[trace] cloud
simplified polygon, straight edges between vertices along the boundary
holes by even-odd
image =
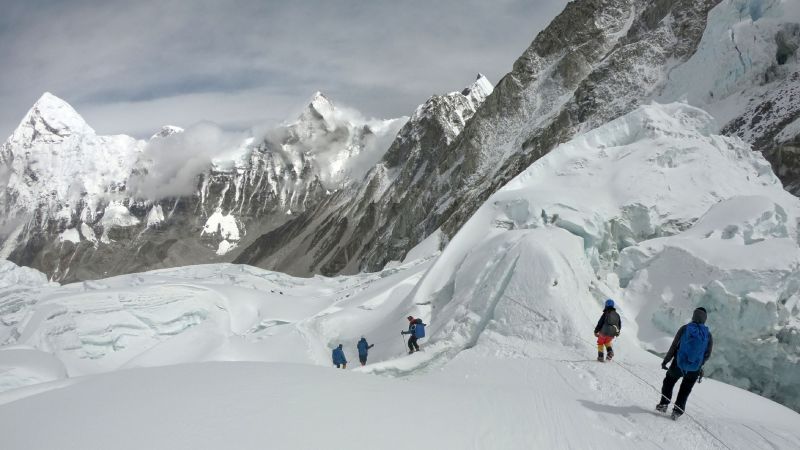
[[[160,199],[190,195],[198,190],[198,175],[209,169],[215,156],[238,147],[244,139],[243,134],[226,132],[214,124],[206,122],[194,125],[181,133],[173,134],[164,138],[153,139],[147,144],[142,157],[146,170],[132,175],[127,184],[128,191],[137,198]]]
[[[342,127],[349,123],[359,127],[368,127],[370,132],[364,135],[363,146],[358,154],[348,158],[344,169],[339,175],[341,179],[331,181],[339,182],[344,179],[361,180],[383,157],[400,130],[408,120],[407,115],[393,120],[383,120],[372,118],[366,118],[358,111],[350,107],[337,105],[335,111],[337,119]],[[318,160],[321,166],[336,164],[337,152],[343,150],[324,142],[315,142],[315,152],[319,155]]]
[[[69,2],[34,0],[4,4],[0,18],[0,59],[5,63],[0,75],[0,98],[4,99],[0,117],[0,133],[10,134],[25,112],[44,91],[51,91],[70,102],[100,134],[125,133],[144,138],[166,123],[187,126],[202,119],[218,123],[227,129],[242,129],[267,121],[278,121],[316,90],[352,105],[371,117],[397,117],[409,114],[430,95],[457,89],[480,71],[498,81],[535,36],[566,4],[568,0],[503,0],[492,2],[475,0],[405,1],[331,1],[273,2],[258,0],[238,0],[233,2],[160,0],[114,1],[73,0]]]

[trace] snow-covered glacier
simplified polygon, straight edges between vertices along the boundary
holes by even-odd
[[[796,408],[797,381],[790,371],[797,359],[798,282],[800,200],[785,192],[766,161],[739,139],[717,136],[711,115],[684,103],[648,105],[557,147],[490,197],[441,252],[426,243],[411,253],[419,257],[376,273],[334,277],[297,278],[244,265],[189,266],[59,286],[32,275],[28,287],[0,299],[0,367],[7,368],[0,376],[0,423],[12,425],[11,442],[32,442],[45,449],[60,432],[74,448],[98,442],[123,448],[167,447],[189,442],[198,448],[213,448],[224,435],[239,448],[257,448],[267,439],[278,446],[323,446],[321,434],[287,432],[297,422],[359,436],[348,447],[403,448],[406,443],[392,440],[392,407],[405,408],[409,394],[423,399],[415,434],[441,448],[530,448],[539,446],[648,448],[667,445],[679,448],[796,448],[798,413],[718,381],[740,385]],[[707,308],[716,346],[706,372],[713,378],[694,389],[688,411],[693,421],[674,429],[652,411],[662,374],[656,353],[664,352],[673,333],[699,304]],[[618,365],[594,362],[593,327],[606,297],[617,299],[624,327],[615,347]],[[423,351],[408,356],[400,332],[409,313],[429,323]],[[353,371],[330,370],[330,348],[343,343]],[[355,341],[363,334],[375,345],[366,367],[355,364]],[[81,398],[110,409],[116,397],[126,405],[120,415],[95,415]],[[25,422],[34,412],[47,416],[43,422],[52,433],[26,434]],[[64,408],[81,412],[60,420],[49,417]],[[98,427],[112,431],[87,437],[78,431]],[[343,414],[350,419],[329,427],[331,417]],[[251,426],[254,420],[277,425],[276,429]],[[360,423],[374,421],[363,435]],[[139,425],[153,434],[135,433]]]
[[[664,354],[676,329],[688,321],[695,306],[706,306],[715,340],[715,353],[706,370],[709,375],[800,409],[800,382],[795,373],[800,351],[800,253],[798,229],[800,201],[785,191],[765,160],[741,140],[713,134],[715,120],[704,111],[682,103],[646,106],[557,147],[493,195],[458,233],[418,286],[415,303],[434,302],[433,319],[439,323],[437,338],[444,354],[472,346],[484,328],[506,336],[527,337],[546,335],[574,345],[586,345],[574,336],[591,331],[591,320],[605,295],[620,299],[624,316],[637,325],[635,342],[651,352]],[[576,309],[574,302],[581,298],[582,309]],[[524,309],[535,308],[540,316]]]
[[[446,355],[473,346],[484,328],[510,336],[555,336],[574,345],[585,345],[575,334],[590,328],[599,297],[618,296],[627,316],[638,324],[637,340],[650,351],[665,352],[672,334],[698,305],[709,309],[717,346],[707,372],[718,378],[798,407],[798,381],[793,373],[798,356],[798,210],[798,200],[784,191],[765,160],[740,140],[713,135],[714,121],[707,113],[686,104],[649,105],[563,145],[534,164],[493,196],[456,236],[419,285],[415,301],[419,304],[434,303],[433,318],[439,323],[436,348]],[[585,297],[584,310],[575,310],[574,304],[564,305],[564,299]],[[533,315],[524,307],[540,308],[541,316]]]

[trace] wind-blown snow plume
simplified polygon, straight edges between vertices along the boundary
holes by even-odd
[[[208,122],[204,122],[192,126],[183,131],[152,139],[148,143],[143,152],[142,158],[145,168],[144,173],[133,174],[128,180],[128,191],[138,197],[155,200],[173,197],[193,195],[198,189],[198,176],[212,167],[212,158],[238,147],[245,138],[242,134],[226,132],[216,125]]]
[[[264,131],[253,141],[257,143],[262,142],[267,149],[280,156],[287,164],[296,166],[296,170],[307,163],[311,165],[326,188],[336,189],[351,181],[360,181],[366,173],[370,169],[382,158],[400,129],[408,121],[406,117],[388,120],[368,119],[354,109],[334,104],[321,93],[317,92],[296,120]]]

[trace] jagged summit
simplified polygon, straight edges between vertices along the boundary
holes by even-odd
[[[313,115],[317,115],[323,119],[327,119],[331,118],[335,111],[335,107],[328,97],[319,91],[317,91],[312,97],[303,114],[309,113]]]
[[[461,93],[466,96],[473,92],[477,91],[485,93],[485,96],[490,94],[493,90],[494,86],[488,79],[486,76],[481,73],[478,73],[474,82],[462,90]]]
[[[94,134],[94,131],[76,111],[65,101],[46,91],[32,106],[10,138],[9,141],[25,142],[29,143],[34,141],[51,142],[56,142],[75,134]]]
[[[478,73],[474,82],[462,90],[461,94],[471,99],[476,105],[482,103],[484,99],[493,92],[494,86],[482,73]]]
[[[293,122],[289,123],[289,126],[293,126],[301,130],[300,134],[306,135],[310,135],[316,132],[320,129],[331,131],[336,128],[335,119],[336,109],[331,100],[318,90],[310,99],[302,111]]]
[[[478,73],[475,81],[461,90],[442,95],[434,95],[417,108],[410,121],[412,124],[425,118],[438,118],[447,121],[457,120],[460,124],[458,128],[459,131],[455,133],[448,139],[447,143],[458,134],[468,118],[472,116],[487,96],[493,92],[493,85],[484,75]],[[455,117],[451,117],[449,112],[460,111]],[[466,98],[467,102],[463,102]]]

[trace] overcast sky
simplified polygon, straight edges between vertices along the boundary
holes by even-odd
[[[73,0],[10,0],[0,6],[0,141],[10,134],[33,103],[46,90],[70,102],[100,134],[124,133],[146,138],[164,124],[187,126],[207,119],[233,131],[280,122],[296,114],[316,90],[320,90],[336,103],[357,109],[368,117],[384,118],[408,115],[430,95],[463,88],[481,71],[495,84],[544,26],[563,9],[568,0],[422,0],[418,1],[346,0],[269,1]]]

